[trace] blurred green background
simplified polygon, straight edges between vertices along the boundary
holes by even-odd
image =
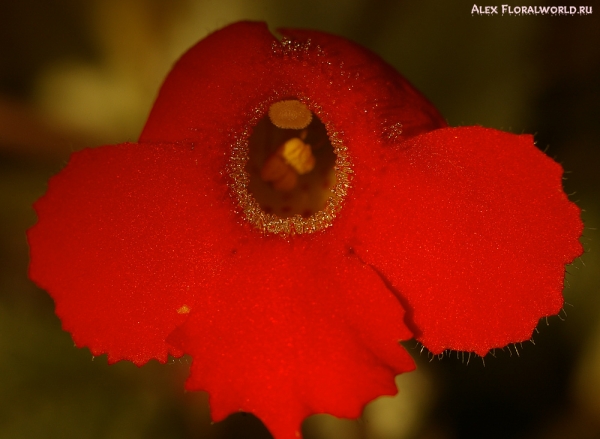
[[[0,439],[41,438],[269,438],[261,423],[250,415],[238,414],[211,426],[205,394],[182,392],[190,360],[183,358],[165,366],[152,363],[140,368],[127,363],[107,366],[105,357],[93,359],[89,351],[75,349],[69,335],[61,330],[50,298],[27,279],[28,251],[24,231],[36,221],[30,204],[45,192],[47,179],[63,167],[70,152],[87,146],[136,140],[163,78],[179,55],[206,34],[239,19],[266,20],[273,29],[281,26],[314,28],[343,35],[375,51],[393,65],[437,105],[452,126],[479,124],[518,133],[535,133],[538,146],[565,166],[565,189],[584,210],[586,254],[568,269],[565,312],[541,324],[534,345],[527,343],[484,359],[472,358],[468,365],[455,355],[432,360],[413,343],[406,344],[419,363],[419,371],[399,377],[400,396],[382,399],[368,406],[361,421],[339,421],[327,416],[315,416],[304,423],[305,438],[440,438],[600,438],[600,318],[598,237],[599,207],[600,68],[600,8],[587,16],[471,16],[472,3],[464,1],[316,0],[293,1],[175,0],[24,0],[0,4]],[[542,6],[555,3],[530,1],[510,4]]]

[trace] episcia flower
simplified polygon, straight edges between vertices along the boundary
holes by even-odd
[[[326,412],[341,417],[358,417],[365,403],[379,396],[397,393],[393,376],[414,369],[413,361],[398,341],[415,338],[436,355],[450,348],[485,355],[490,349],[529,339],[539,319],[561,311],[565,266],[582,253],[580,211],[562,191],[562,167],[535,148],[532,137],[477,127],[448,128],[436,109],[379,57],[345,39],[314,31],[281,29],[282,41],[275,39],[263,23],[240,22],[213,33],[184,54],[167,77],[138,142],[87,149],[73,154],[65,169],[50,180],[48,191],[35,205],[39,221],[28,233],[31,250],[30,277],[55,299],[57,314],[79,347],[87,346],[94,355],[107,354],[109,363],[127,359],[138,365],[188,353],[193,358],[186,389],[208,391],[214,421],[240,410],[258,415],[277,439],[294,439],[305,416]]]

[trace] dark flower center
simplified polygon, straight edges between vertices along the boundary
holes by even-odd
[[[347,189],[349,169],[345,149],[335,137],[330,135],[326,126],[305,104],[295,98],[276,102],[269,106],[268,114],[259,119],[254,126],[250,127],[247,142],[234,149],[232,176],[234,180],[233,188],[246,217],[254,226],[264,231],[284,235],[313,232],[329,227],[341,205],[341,201]],[[238,157],[242,151],[246,152],[243,157]]]

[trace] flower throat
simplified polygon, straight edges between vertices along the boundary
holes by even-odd
[[[269,107],[268,114],[262,117],[251,130],[246,147],[247,154],[243,169],[230,173],[234,179],[234,188],[246,218],[255,226],[263,231],[285,235],[316,232],[331,225],[348,187],[349,166],[344,148],[335,136],[330,136],[324,123],[303,103],[295,99],[277,101]],[[241,163],[236,158],[235,152],[243,148],[235,148],[232,164]]]

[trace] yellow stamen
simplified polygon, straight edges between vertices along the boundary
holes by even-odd
[[[298,130],[306,128],[310,123],[312,119],[312,114],[306,105],[298,100],[287,100],[274,103],[270,106],[268,114],[272,123],[279,128],[286,129],[294,129]]]
[[[298,138],[293,138],[284,143],[281,154],[284,159],[289,165],[293,167],[296,172],[301,175],[308,173],[315,167],[315,160],[310,145],[306,144]]]
[[[271,182],[276,190],[285,192],[293,190],[297,186],[298,180],[298,175],[302,175],[311,171],[315,166],[316,162],[315,158],[312,154],[311,147],[298,138],[291,138],[281,146],[265,161],[260,173],[262,181]]]

